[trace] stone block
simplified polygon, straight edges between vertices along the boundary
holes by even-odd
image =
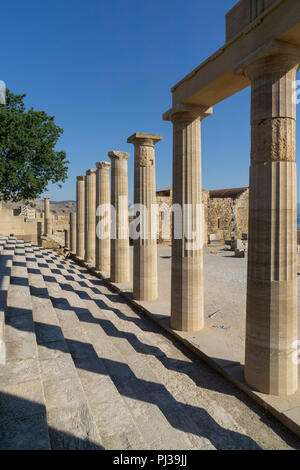
[[[235,249],[235,257],[244,258],[245,258],[246,254],[246,250],[244,249]]]

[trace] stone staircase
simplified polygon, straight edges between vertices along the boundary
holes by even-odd
[[[1,338],[5,340],[6,360],[0,364],[0,449],[257,449],[256,436],[258,432],[254,428],[252,437],[231,414],[232,405],[228,404],[228,409],[223,409],[218,397],[213,398],[199,388],[201,381],[199,373],[202,367],[170,340],[154,325],[140,317],[125,303],[82,267],[54,252],[11,238],[1,238],[0,243],[0,302]],[[206,378],[215,373],[205,369]]]

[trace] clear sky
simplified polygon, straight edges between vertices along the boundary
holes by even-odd
[[[128,151],[131,156],[128,161],[129,173],[129,196],[132,201],[133,187],[133,146],[126,143],[127,137],[136,132],[162,133],[164,140],[156,145],[157,189],[170,186],[172,181],[172,124],[162,120],[162,115],[171,105],[171,87],[225,43],[225,14],[238,0],[84,0],[9,0],[1,5],[1,57],[0,78],[13,93],[27,93],[26,104],[56,117],[55,122],[65,130],[57,146],[57,150],[65,150],[70,161],[69,178],[61,189],[50,184],[48,194],[53,200],[75,199],[76,176],[95,166],[95,161],[108,160],[107,152],[111,150]],[[202,128],[203,172],[203,188],[208,189],[247,186],[249,177],[250,133],[250,88],[213,107],[214,115],[204,120]],[[298,125],[297,138],[300,132]]]

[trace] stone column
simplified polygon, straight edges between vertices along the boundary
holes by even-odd
[[[70,250],[70,229],[66,229],[64,230],[65,240],[65,249]]]
[[[110,203],[110,180],[109,182],[111,164],[108,162],[99,162],[95,164],[97,168],[96,181],[96,206],[98,211],[102,210],[104,212],[96,216],[96,269],[102,272],[110,272],[110,216],[111,216],[109,207]],[[105,226],[103,226],[103,231],[100,231],[101,224],[100,220],[102,220],[103,225],[105,220]]]
[[[53,231],[52,222],[52,217],[50,207],[50,199],[49,197],[45,197],[44,200],[44,231],[45,235],[52,235]]]
[[[139,204],[145,207],[145,211],[139,211],[140,215],[140,235],[138,239],[134,241],[133,264],[133,299],[150,301],[156,299],[158,295],[157,278],[157,230],[154,232],[155,216],[156,193],[155,170],[155,154],[154,145],[162,139],[162,135],[136,133],[128,138],[126,142],[134,144],[135,153],[134,172],[134,204]]]
[[[126,283],[130,281],[130,267],[129,244],[128,201],[128,178],[127,161],[130,155],[126,152],[112,151],[107,154],[111,160],[111,203],[115,211],[115,222],[112,228],[111,251],[111,281],[117,283]]]
[[[71,253],[76,253],[76,212],[72,212],[74,213],[70,213],[70,249]]]
[[[76,245],[76,254],[78,258],[85,259],[85,180],[86,176],[77,176],[76,195],[76,224],[77,228]]]
[[[85,199],[86,210],[85,215],[85,260],[88,264],[95,265],[95,251],[96,229],[96,169],[91,169],[86,171]]]
[[[183,331],[197,331],[202,329],[204,325],[203,302],[203,214],[201,172],[201,120],[211,114],[213,109],[200,106],[187,105],[170,110],[163,115],[164,119],[173,121],[173,211],[176,204],[176,210],[173,214],[172,233],[171,301],[171,326],[175,329]],[[180,211],[183,215],[180,221]],[[194,238],[191,232],[195,232]]]
[[[250,177],[248,270],[247,291],[245,378],[249,384],[260,392],[277,395],[286,395],[294,393],[297,389],[297,365],[295,360],[297,333],[297,314],[296,201],[295,126],[296,109],[293,97],[293,86],[299,61],[291,56],[279,55],[261,59],[247,67],[245,71],[252,83],[251,113],[252,138]]]

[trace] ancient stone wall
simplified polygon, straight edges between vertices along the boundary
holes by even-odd
[[[235,208],[234,212],[235,218],[235,229],[233,235],[236,238],[242,238],[242,233],[248,233],[248,220],[249,198],[249,190],[248,190],[242,194],[236,199],[235,204]]]
[[[167,244],[171,242],[172,228],[172,215],[171,211],[172,201],[172,189],[164,194],[162,190],[156,193],[157,194],[156,201],[159,207],[158,235],[158,243],[167,243]],[[163,227],[167,227],[169,225],[170,228],[169,233],[168,237],[165,230],[163,234]]]
[[[230,198],[209,198],[208,201],[207,222],[208,230],[208,234],[215,234],[217,239],[221,240],[231,238],[232,226],[232,222],[234,217],[234,213],[233,200]]]
[[[39,237],[42,233],[42,229],[43,230],[41,221],[37,219],[31,220],[25,217],[21,216],[14,216],[13,213],[15,211],[8,209],[0,209],[0,233],[7,235],[13,235],[18,239],[22,239],[25,241],[30,241],[34,243],[37,243]]]
[[[34,243],[37,243],[39,236],[43,235],[45,231],[44,213],[35,213],[36,217],[32,218],[22,215],[22,213],[18,212],[14,209],[8,209],[0,208],[0,233],[5,235],[13,234],[18,239],[22,239],[25,241],[30,241]],[[62,231],[69,228],[69,215],[60,215],[52,214],[53,222],[53,232]]]
[[[248,233],[248,215],[249,193],[249,189],[243,189],[234,193],[235,190],[223,190],[233,192],[232,197],[210,197],[210,191],[206,190],[202,190],[202,197],[204,208],[204,243],[207,244],[209,234],[214,234],[216,238],[222,240],[231,239],[231,237],[242,238],[242,233]],[[168,207],[170,211],[172,203],[172,190],[168,188],[165,190],[157,191],[157,196],[156,200],[161,210],[159,218],[159,244],[163,241],[162,231],[163,217],[168,217]],[[172,239],[166,240],[165,238],[164,242],[170,242]],[[170,212],[170,225],[172,220]]]

